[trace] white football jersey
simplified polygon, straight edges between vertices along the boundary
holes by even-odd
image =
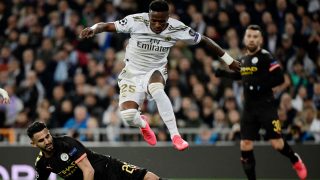
[[[159,34],[154,33],[150,28],[149,17],[148,13],[138,13],[140,14],[127,15],[124,19],[114,22],[116,29],[118,33],[130,33],[131,39],[130,37],[129,42],[126,48],[126,53],[125,57],[127,65],[141,71],[149,71],[155,68],[164,67],[167,63],[167,57],[169,53],[170,49],[178,40],[182,40],[191,45],[199,43],[201,39],[201,35],[190,28],[180,21],[172,18],[168,18],[168,25],[166,29]]]

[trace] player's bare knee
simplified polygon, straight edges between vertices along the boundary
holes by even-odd
[[[240,145],[240,149],[246,151],[254,149],[253,148],[253,141],[249,140],[241,140]]]
[[[128,110],[124,110],[120,111],[120,113],[122,120],[128,123],[128,125],[137,127],[137,123],[136,123],[135,119],[140,117],[140,114],[138,110],[136,109],[126,109]]]
[[[152,83],[148,85],[148,90],[151,95],[154,96],[155,93],[159,91],[164,91],[164,86],[163,84],[158,82],[159,83]]]
[[[150,78],[149,83],[149,84],[159,82],[163,83],[164,81],[164,80],[161,73],[159,72],[161,71],[156,70],[158,71],[154,71]]]
[[[275,150],[279,150],[278,151],[283,149],[284,145],[284,143],[283,139],[273,139],[271,140],[270,141],[270,142],[272,146]]]
[[[132,101],[128,101],[124,102],[120,104],[120,111],[121,111],[129,109],[138,109],[139,106],[136,102]]]

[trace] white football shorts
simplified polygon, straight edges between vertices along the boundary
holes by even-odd
[[[132,101],[136,102],[139,106],[142,104],[146,97],[148,97],[148,99],[152,99],[148,92],[148,88],[149,80],[151,76],[155,71],[159,71],[164,79],[166,81],[168,77],[167,69],[165,66],[163,67],[153,69],[147,72],[145,71],[140,71],[127,65],[122,69],[122,70],[118,77],[118,85],[120,89],[119,104],[119,105],[127,101]]]

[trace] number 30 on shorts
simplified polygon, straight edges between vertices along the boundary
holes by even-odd
[[[279,133],[280,131],[281,133],[281,125],[280,120],[273,120],[272,123],[274,127],[273,131],[274,129],[274,131]]]
[[[123,84],[120,86],[120,94],[126,93],[127,92],[134,93],[136,89],[136,86],[133,85]]]

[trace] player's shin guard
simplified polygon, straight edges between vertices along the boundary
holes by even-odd
[[[121,118],[131,126],[144,128],[146,125],[145,121],[142,120],[140,116],[140,112],[136,109],[129,109],[121,111],[120,110]]]
[[[164,90],[164,85],[161,83],[151,83],[148,87],[148,89],[150,93],[155,101],[157,105],[158,109],[160,115],[167,127],[170,133],[171,137],[171,139],[174,135],[178,135],[179,133],[177,128],[176,121],[173,110],[170,100],[166,94]]]
[[[292,164],[296,163],[299,159],[298,158],[295,154],[295,153],[290,146],[290,144],[289,146],[285,140],[284,141],[284,147],[280,150],[279,151],[281,154],[289,158]]]
[[[241,151],[241,162],[246,175],[248,179],[249,180],[256,180],[255,165],[255,159],[254,155],[253,150],[249,151]]]

